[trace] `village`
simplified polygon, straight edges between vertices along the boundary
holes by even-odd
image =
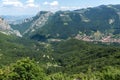
[[[93,36],[81,35],[78,34],[75,38],[79,40],[81,40],[91,42],[97,41],[97,42],[110,43],[108,42],[113,43],[120,43],[120,39],[118,38],[114,38],[111,36],[103,36],[100,38],[101,37],[97,37],[97,38]]]

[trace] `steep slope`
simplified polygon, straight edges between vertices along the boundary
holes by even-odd
[[[21,33],[20,35],[19,31],[15,30],[13,30],[10,26],[4,19],[0,17],[0,32],[5,34],[10,35],[11,34],[16,35],[21,37]]]
[[[113,37],[116,38],[116,37],[119,38],[120,36],[119,37],[120,31],[119,33],[120,25],[119,27],[120,23],[120,5],[101,5],[101,6],[90,8],[82,9],[71,11],[58,11],[55,13],[48,12],[44,11],[39,12],[36,16],[31,18],[32,19],[26,19],[28,20],[23,23],[18,25],[11,26],[15,29],[16,29],[20,30],[21,33],[23,33],[23,35],[33,38],[37,37],[38,40],[39,38],[40,40],[41,36],[45,38],[60,38],[65,39],[70,37],[74,37],[78,35],[84,36],[85,35],[90,36],[91,39],[97,40],[102,39],[107,36]]]
[[[120,26],[119,21],[120,21],[118,13],[120,11],[117,11],[113,8],[106,6],[102,5],[104,6],[99,6],[99,7],[83,9],[79,10],[71,11],[64,11],[56,12],[44,27],[38,32],[39,34],[43,32],[46,34],[50,34],[53,37],[64,38],[73,37],[71,36],[76,36],[79,32],[83,34],[90,35],[88,36],[92,35],[94,39],[94,35],[98,30],[101,34],[102,35],[107,35],[112,34],[114,35],[119,34],[119,24]]]
[[[12,28],[15,29],[19,30],[22,34],[22,35],[26,35],[33,34],[36,30],[40,29],[43,25],[45,25],[50,15],[51,17],[52,13],[47,11],[40,11],[36,16],[29,18],[25,19],[21,24],[11,24]]]

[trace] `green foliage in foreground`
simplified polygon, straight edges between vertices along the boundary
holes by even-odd
[[[4,68],[0,70],[0,77],[1,79],[0,80],[44,80],[45,78],[45,73],[44,73],[42,68],[40,68],[37,64],[36,65],[34,61],[29,59],[30,58],[26,58],[26,59],[19,60],[14,64],[9,65],[11,66],[5,67]]]
[[[73,77],[79,80],[120,80],[120,69],[114,67],[108,66],[109,67],[105,67],[100,71],[96,71],[94,72],[90,70],[92,69],[88,69],[87,73],[85,73],[75,74]]]
[[[48,75],[46,74],[44,69],[42,67],[38,66],[38,65],[35,61],[28,59],[30,58],[25,58],[20,60],[19,59],[16,63],[9,65],[11,66],[6,66],[1,69],[0,70],[0,80],[120,80],[120,69],[116,67],[110,67],[112,66],[105,67],[100,71],[93,71],[89,68],[87,72],[86,73],[82,73],[71,75],[70,75],[60,72]]]

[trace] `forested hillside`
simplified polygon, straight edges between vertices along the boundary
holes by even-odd
[[[29,80],[33,80],[31,79],[38,80],[72,80],[76,79],[89,80],[97,80],[95,79],[102,80],[119,80],[120,78],[120,74],[119,76],[120,71],[119,66],[120,68],[120,47],[113,44],[107,44],[92,42],[86,42],[74,39],[65,40],[58,42],[50,42],[46,43],[42,42],[34,41],[22,38],[18,38],[14,36],[7,36],[3,34],[0,34],[0,40],[1,44],[0,49],[0,67],[1,65],[0,74],[0,79],[3,80]]]

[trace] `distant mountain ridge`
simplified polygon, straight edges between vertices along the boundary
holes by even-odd
[[[47,38],[56,38],[65,39],[70,37],[74,37],[78,35],[82,36],[84,35],[91,36],[92,39],[97,40],[101,39],[106,36],[110,36],[115,38],[119,38],[120,31],[120,5],[101,5],[101,6],[90,8],[74,10],[75,11],[58,11],[54,13],[47,11],[41,11],[35,16],[29,19],[26,19],[23,23],[15,25],[11,25],[13,29],[17,29],[18,30],[22,33],[23,36],[31,37],[37,37],[38,39],[42,37],[40,36]]]
[[[4,21],[5,20],[10,24],[18,24],[22,23],[23,20],[27,18],[34,16],[32,15],[14,15],[16,16],[12,15],[0,15],[3,19],[4,17]]]

